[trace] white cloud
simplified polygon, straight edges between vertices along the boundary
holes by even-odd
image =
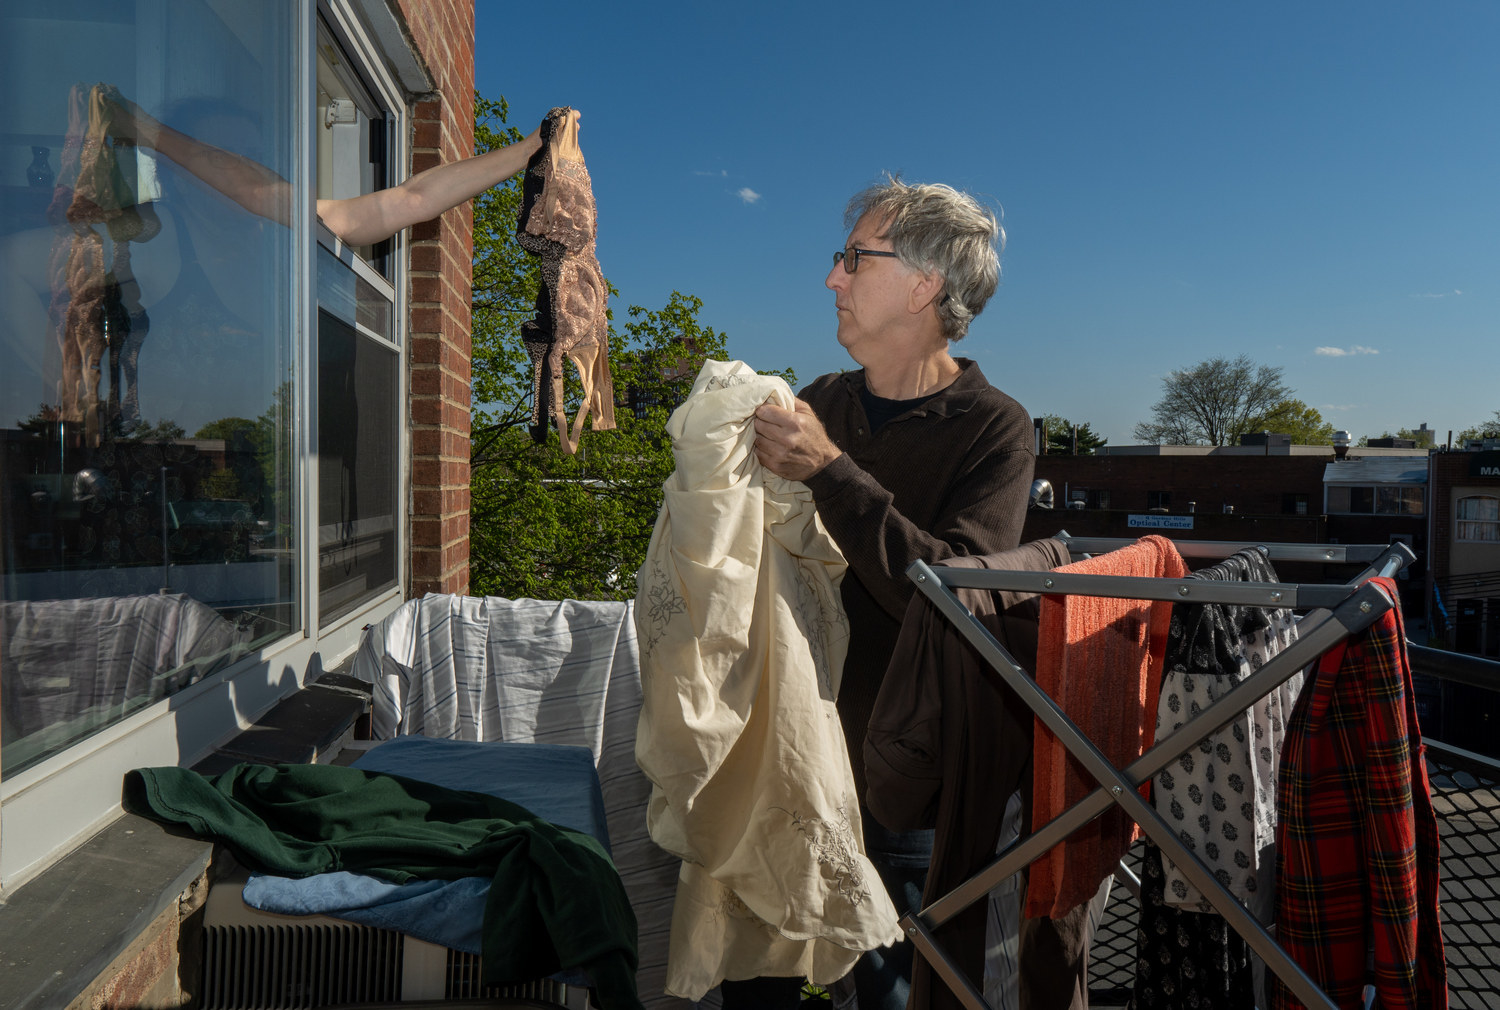
[[[753,204],[760,200],[761,194],[748,187],[743,187],[735,193],[745,204]]]
[[[1463,292],[1457,288],[1450,292],[1434,293],[1425,293],[1412,295],[1411,297],[1429,299],[1440,299],[1455,296],[1461,296]]]
[[[1378,349],[1360,345],[1353,345],[1348,348],[1344,348],[1329,346],[1320,346],[1315,348],[1315,354],[1322,356],[1338,357],[1367,354],[1375,355],[1380,353]]]
[[[726,169],[722,169],[718,171],[693,170],[692,174],[696,176],[705,177],[727,177],[728,174]]]

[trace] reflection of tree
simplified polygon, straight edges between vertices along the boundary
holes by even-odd
[[[146,443],[183,438],[187,432],[181,425],[170,419],[162,419],[154,423],[142,421],[132,428],[127,436],[115,436],[108,441]],[[22,431],[38,435],[61,437],[58,426],[62,418],[60,409],[57,405],[41,404],[36,412],[29,417],[17,421],[17,428]]]
[[[236,416],[224,417],[201,426],[193,437],[199,439],[222,439],[225,443],[226,467],[200,482],[200,490],[215,498],[234,498],[250,501],[257,516],[274,524],[285,534],[289,529],[290,517],[289,468],[283,464],[289,457],[290,439],[289,424],[292,390],[290,382],[283,382],[277,389],[267,410],[254,420]]]

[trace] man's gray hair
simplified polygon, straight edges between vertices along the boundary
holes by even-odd
[[[845,226],[850,229],[864,216],[885,221],[884,235],[903,264],[922,272],[938,274],[943,280],[945,293],[936,308],[947,339],[960,340],[997,288],[1000,274],[999,252],[1004,248],[1005,232],[994,214],[971,196],[944,184],[907,184],[894,176],[853,196],[845,212]]]

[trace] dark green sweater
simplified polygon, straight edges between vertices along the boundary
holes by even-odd
[[[534,979],[564,968],[584,968],[590,975],[603,1008],[640,1009],[635,984],[636,922],[617,872],[601,844],[589,834],[546,823],[515,804],[484,794],[453,790],[414,780],[342,766],[242,764],[212,778],[178,767],[145,768],[126,773],[123,800],[127,810],[227,846],[246,866],[293,877],[338,870],[356,871],[396,881],[484,876],[493,877],[483,923],[483,982],[498,984]]]

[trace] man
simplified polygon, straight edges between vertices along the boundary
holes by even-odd
[[[850,564],[840,590],[852,633],[837,703],[858,788],[864,795],[863,743],[871,711],[913,587],[904,570],[912,561],[994,553],[1018,545],[1034,467],[1032,424],[1023,406],[990,384],[974,361],[951,356],[950,343],[961,338],[997,288],[1003,231],[994,216],[973,198],[941,184],[908,185],[892,178],[853,197],[845,216],[853,227],[824,284],[835,293],[839,340],[861,370],[822,376],[803,391],[793,411],[765,404],[756,412],[756,455],[771,472],[809,486],[824,524]],[[932,842],[931,831],[889,832],[863,812],[866,847],[900,913],[919,907]],[[906,941],[895,948],[868,952],[852,972],[861,1010],[902,1010],[910,985],[912,947]]]

